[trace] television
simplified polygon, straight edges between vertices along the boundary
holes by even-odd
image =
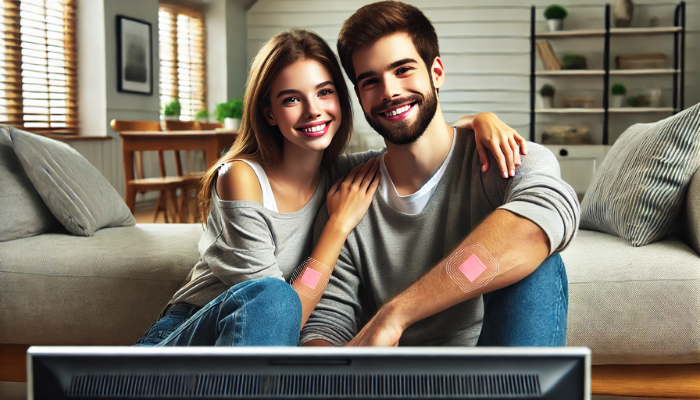
[[[357,347],[353,348],[313,347],[290,348],[278,347],[35,347],[27,349],[27,399],[189,399],[212,398],[251,399],[440,399],[445,398],[478,399],[590,399],[591,354],[589,348],[477,347]]]

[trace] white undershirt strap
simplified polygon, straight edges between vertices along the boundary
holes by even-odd
[[[251,161],[243,159],[237,159],[236,161],[242,161],[249,165],[253,170],[257,177],[262,191],[263,199],[263,206],[267,209],[275,212],[279,212],[277,206],[271,186],[267,176],[263,168],[258,163]]]

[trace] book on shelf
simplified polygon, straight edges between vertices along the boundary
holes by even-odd
[[[537,40],[536,45],[537,53],[544,66],[546,70],[561,70],[561,63],[548,40]]]

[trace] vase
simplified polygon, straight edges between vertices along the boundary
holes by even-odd
[[[613,0],[612,9],[612,16],[615,26],[619,28],[626,28],[631,26],[632,19],[633,15],[634,7],[632,0]]]
[[[563,28],[563,20],[559,19],[548,19],[547,22],[550,31],[552,32],[557,31],[561,31]]]
[[[224,123],[224,125],[225,129],[230,130],[236,130],[240,128],[240,126],[241,120],[236,118],[225,118]]]
[[[553,108],[553,96],[544,96],[542,97],[543,103],[543,108],[545,109],[549,109]]]
[[[611,98],[611,103],[610,108],[621,108],[623,105],[625,96],[623,95],[612,95]]]

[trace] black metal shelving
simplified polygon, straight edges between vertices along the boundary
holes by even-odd
[[[686,11],[686,1],[682,1],[675,7],[674,16],[674,28],[680,28],[669,32],[674,34],[674,49],[673,92],[672,101],[673,105],[672,112],[674,114],[684,109],[685,55]],[[610,39],[613,34],[622,32],[622,29],[611,31],[611,4],[605,4],[605,30],[600,32],[592,31],[584,35],[573,37],[592,36],[604,36],[604,49],[603,58],[604,70],[603,77],[604,81],[603,106],[603,145],[607,145],[609,141],[608,129],[609,119],[610,63]],[[530,141],[535,141],[535,131],[536,113],[535,109],[536,89],[536,43],[537,37],[536,28],[536,6],[532,5],[531,9],[530,50]],[[639,36],[651,34],[650,32],[639,32]]]

